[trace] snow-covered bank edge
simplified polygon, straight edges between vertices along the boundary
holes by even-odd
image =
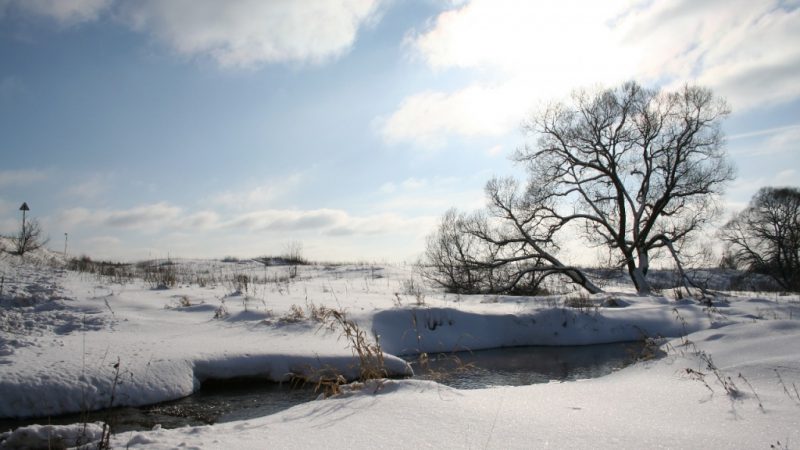
[[[571,308],[557,307],[510,313],[494,312],[465,306],[455,307],[396,308],[378,311],[371,317],[373,333],[379,337],[384,352],[400,355],[412,355],[420,353],[442,353],[522,346],[565,346],[603,344],[636,341],[654,337],[677,337],[712,326],[712,316],[706,308],[694,301],[673,302],[657,297],[639,298],[633,297],[628,299],[631,304],[624,307]]]
[[[45,373],[37,377],[30,377],[24,372],[0,379],[0,391],[4,400],[0,404],[0,415],[5,418],[21,418],[44,417],[105,409],[111,406],[111,393],[114,392],[113,406],[144,406],[181,398],[192,394],[199,389],[204,381],[238,378],[256,378],[274,382],[301,380],[312,384],[332,374],[343,376],[348,382],[359,378],[358,360],[351,355],[294,355],[250,352],[235,352],[210,358],[152,361],[134,366],[122,359],[120,377],[115,377],[115,367],[95,367],[91,370],[81,369],[76,363],[70,366],[76,373],[65,372],[57,376]],[[384,355],[386,374],[390,377],[405,377],[414,374],[407,362],[392,355]]]

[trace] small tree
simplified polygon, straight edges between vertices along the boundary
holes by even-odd
[[[751,200],[748,207],[734,216],[720,231],[720,236],[729,245],[725,252],[736,264],[751,272],[771,276],[784,290],[800,291],[800,190],[796,188],[782,188],[766,187],[759,190]]]
[[[44,238],[42,229],[39,223],[36,219],[30,219],[22,223],[19,231],[16,235],[11,237],[12,247],[11,253],[21,256],[28,252],[33,251],[42,247],[47,244],[48,239]]]

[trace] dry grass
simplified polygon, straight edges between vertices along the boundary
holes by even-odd
[[[385,367],[383,353],[377,338],[373,341],[369,339],[366,332],[358,326],[355,322],[348,318],[344,312],[332,309],[328,309],[325,315],[325,323],[329,324],[331,328],[340,328],[342,335],[347,341],[354,354],[359,358],[359,381],[363,381],[386,378],[387,374]]]

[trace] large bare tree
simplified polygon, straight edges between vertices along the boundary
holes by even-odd
[[[576,91],[569,101],[552,104],[523,125],[525,131],[539,138],[534,145],[527,145],[516,152],[514,159],[528,170],[528,185],[521,189],[511,180],[492,180],[487,185],[491,221],[471,220],[460,228],[473,238],[488,244],[496,256],[460,258],[461,265],[498,267],[525,262],[520,272],[548,275],[559,273],[593,293],[599,291],[578,268],[563,263],[555,256],[558,249],[555,238],[578,229],[591,244],[607,247],[619,266],[626,268],[638,292],[650,293],[647,275],[654,254],[663,248],[674,258],[680,270],[680,246],[717,213],[716,198],[727,182],[733,179],[734,171],[727,159],[720,127],[722,120],[729,112],[724,101],[715,97],[709,89],[688,85],[674,92],[646,89],[633,81],[617,87],[592,92]]]

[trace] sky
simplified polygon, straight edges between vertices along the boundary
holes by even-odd
[[[423,252],[425,239],[448,207],[471,210],[484,206],[483,186],[491,176],[525,176],[507,157],[531,138],[521,134],[520,123],[548,103],[567,98],[572,89],[614,85],[632,79],[648,86],[672,89],[687,82],[707,86],[730,103],[732,113],[723,124],[729,155],[739,174],[723,197],[727,215],[744,207],[760,186],[800,185],[800,1],[702,0],[523,1],[499,0],[171,0],[0,0],[0,234],[18,230],[22,201],[50,237],[50,247],[62,252],[67,232],[69,254],[105,259],[252,257],[279,253],[298,242],[308,258],[331,261],[413,261]]]

